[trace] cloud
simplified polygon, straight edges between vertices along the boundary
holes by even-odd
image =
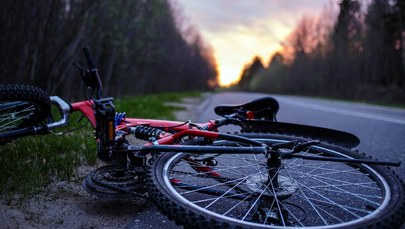
[[[303,0],[299,1],[283,0],[212,0],[208,1],[194,0],[177,0],[178,4],[184,7],[185,11],[198,26],[208,29],[212,31],[219,32],[226,30],[232,30],[234,25],[250,26],[259,22],[274,21],[290,27],[294,26],[298,16],[300,16],[304,13],[309,14],[317,14],[324,4],[331,0]]]
[[[295,26],[298,20],[304,15],[319,15],[324,5],[331,2],[335,2],[338,0],[302,0],[298,1],[294,0],[173,0],[182,8],[186,17],[190,18],[192,24],[196,26],[203,36],[207,43],[211,44],[214,50],[217,61],[220,66],[220,77],[227,77],[227,82],[237,79],[244,64],[250,61],[256,55],[261,56],[266,62],[271,54],[279,48],[279,44],[291,31]],[[227,69],[226,74],[221,69]]]

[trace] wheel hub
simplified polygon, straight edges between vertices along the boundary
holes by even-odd
[[[273,189],[271,185],[272,184],[268,184],[268,179],[266,175],[260,174],[255,174],[246,180],[246,184],[249,189],[254,192],[262,193],[265,195],[273,197],[276,196],[278,197],[289,196],[296,192],[298,188],[291,178],[285,177],[287,176],[278,175],[278,181],[279,187]]]

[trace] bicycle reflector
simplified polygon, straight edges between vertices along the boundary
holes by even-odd
[[[247,111],[246,114],[246,118],[249,119],[254,119],[255,116],[253,111]]]

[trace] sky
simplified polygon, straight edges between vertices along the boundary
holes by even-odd
[[[184,16],[199,32],[202,36],[205,42],[213,48],[215,58],[217,62],[219,74],[219,82],[222,87],[238,80],[245,64],[251,62],[255,56],[260,56],[266,66],[273,52],[281,49],[280,43],[291,33],[299,19],[306,15],[319,16],[324,7],[334,2],[336,5],[336,0],[175,0],[178,6],[183,12]]]

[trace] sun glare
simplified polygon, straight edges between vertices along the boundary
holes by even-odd
[[[240,79],[244,66],[252,61],[255,56],[259,56],[262,60],[265,66],[268,64],[269,58],[272,54],[282,49],[280,45],[276,42],[272,43],[269,43],[265,46],[255,45],[257,46],[250,46],[250,49],[246,48],[245,50],[241,49],[239,53],[231,52],[227,47],[223,45],[216,47],[214,47],[216,51],[216,59],[219,60],[218,63],[219,85],[222,87],[227,87],[238,82]],[[244,41],[240,40],[240,44],[244,44]]]
[[[277,51],[282,50],[281,43],[292,30],[297,20],[305,13],[313,14],[322,8],[326,0],[307,0],[311,3],[309,8],[297,7],[291,7],[296,5],[295,1],[233,1],[230,6],[227,0],[219,1],[202,1],[176,0],[183,5],[204,38],[212,47],[214,51],[214,55],[217,62],[219,78],[218,82],[220,86],[225,87],[237,82],[241,75],[244,66],[252,61],[255,56],[261,57],[264,65],[267,65],[270,57]],[[226,7],[225,12],[223,7]]]
[[[219,69],[219,85],[222,87],[227,87],[234,83],[236,83],[239,79],[241,69],[231,66],[224,65],[220,65],[218,71]]]
[[[270,56],[275,52],[281,49],[280,43],[277,38],[286,35],[288,30],[278,25],[278,27],[276,37],[260,34],[260,31],[250,31],[250,33],[246,32],[246,28],[237,28],[234,30],[230,30],[221,34],[213,33],[207,31],[203,31],[203,34],[210,43],[215,51],[215,57],[217,61],[219,74],[219,86],[226,87],[238,82],[241,76],[244,66],[252,61],[255,56],[259,56],[262,60],[264,65],[267,65]]]

